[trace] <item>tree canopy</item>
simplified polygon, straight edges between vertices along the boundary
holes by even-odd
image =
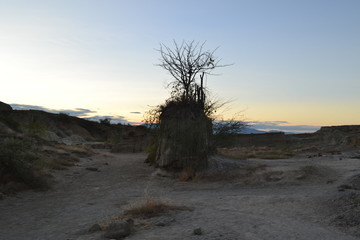
[[[169,84],[172,90],[171,93],[172,97],[179,98],[186,100],[195,100],[205,102],[205,88],[203,82],[204,76],[212,73],[215,68],[227,66],[227,65],[219,65],[220,60],[213,55],[217,49],[212,51],[204,50],[204,46],[206,42],[201,43],[193,41],[189,42],[183,41],[180,45],[174,40],[174,48],[171,48],[161,43],[159,51],[161,55],[160,64],[157,64],[169,72],[175,79]]]

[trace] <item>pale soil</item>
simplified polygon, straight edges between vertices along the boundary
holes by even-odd
[[[0,202],[0,239],[8,240],[39,239],[59,240],[102,239],[103,232],[91,233],[86,232],[95,223],[103,223],[116,216],[120,216],[124,210],[130,208],[148,197],[162,199],[171,203],[190,207],[194,211],[180,211],[167,213],[162,217],[169,220],[167,226],[145,226],[143,230],[137,231],[125,239],[242,239],[246,240],[259,239],[312,239],[323,240],[358,239],[346,232],[346,228],[340,229],[331,224],[334,209],[329,208],[327,203],[347,192],[339,192],[337,188],[348,178],[360,172],[360,159],[349,158],[356,153],[316,157],[316,158],[299,157],[283,160],[226,160],[217,157],[217,166],[232,173],[223,180],[216,175],[191,182],[181,182],[170,178],[154,176],[154,169],[144,164],[145,154],[115,154],[101,151],[98,155],[82,159],[78,165],[67,170],[54,172],[56,183],[51,191],[43,192],[26,191],[13,196],[9,196]],[[249,166],[264,162],[268,167],[258,170],[252,175],[236,177],[236,172],[229,170],[237,164]],[[203,234],[199,236],[193,235],[193,229],[202,227]],[[99,171],[88,171],[85,167],[97,167]],[[301,170],[304,165],[312,171]],[[135,218],[135,224],[142,222]]]

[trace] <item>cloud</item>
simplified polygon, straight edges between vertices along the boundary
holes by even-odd
[[[96,111],[94,111],[87,109],[77,108],[74,110],[58,110],[58,112],[64,113],[72,116],[79,117],[87,117],[88,115],[89,114],[96,113]]]
[[[10,104],[13,109],[16,110],[38,110],[42,111],[51,112],[53,113],[55,111],[41,106],[30,105],[16,104]]]
[[[253,122],[248,122],[248,123],[251,127],[252,128],[263,131],[279,131],[289,133],[311,133],[316,131],[320,129],[320,126],[306,125],[290,125],[290,123],[286,121],[262,121],[264,122],[259,121],[255,121]]]
[[[36,110],[48,112],[57,114],[60,113],[68,114],[68,115],[94,121],[100,121],[98,120],[107,118],[110,119],[112,124],[127,124],[138,125],[139,123],[127,121],[125,117],[124,116],[114,115],[93,115],[97,113],[98,112],[88,109],[81,108],[69,109],[61,109],[59,110],[46,108],[41,106],[32,105],[16,104],[10,104],[14,110]]]
[[[72,116],[79,117],[84,117],[88,116],[88,114],[96,113],[96,111],[94,111],[87,109],[80,108],[72,109],[61,109],[59,110],[47,108],[40,106],[33,105],[15,104],[10,104],[14,110],[36,110],[48,112],[53,113],[64,113]]]
[[[109,118],[112,124],[124,124],[139,125],[139,122],[129,122],[124,116],[114,115],[96,115],[97,112],[89,109],[80,108],[72,109],[63,109],[59,110],[51,109],[40,106],[32,105],[14,104],[10,104],[14,110],[30,110],[28,109],[44,111],[52,113],[64,113],[69,115],[94,121],[98,121],[101,119]],[[247,122],[251,128],[262,131],[279,131],[287,133],[309,133],[314,132],[320,129],[320,126],[304,125],[293,125],[286,121],[253,121],[251,122]],[[132,114],[141,114],[141,112],[129,112]]]

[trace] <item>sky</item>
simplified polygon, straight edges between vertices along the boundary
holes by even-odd
[[[160,56],[158,51],[160,43],[172,47],[174,40],[180,43],[184,41],[205,42],[205,50],[212,50],[219,47],[215,53],[222,63],[232,65],[215,71],[218,75],[208,77],[206,83],[214,98],[231,102],[221,112],[223,119],[235,117],[254,124],[259,129],[292,129],[296,131],[313,131],[321,126],[360,124],[360,0],[221,0],[174,1],[170,0],[44,0],[0,0],[0,101],[6,102],[19,109],[31,106],[50,111],[67,111],[76,116],[97,118],[105,116],[131,123],[140,122],[148,109],[164,102],[169,96],[169,89],[164,88],[172,79],[170,74],[158,66]]]

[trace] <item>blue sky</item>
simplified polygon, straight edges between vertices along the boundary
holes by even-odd
[[[205,47],[210,50],[220,46],[216,53],[224,64],[230,63],[234,65],[218,70],[219,76],[212,76],[207,79],[207,85],[215,96],[225,101],[232,100],[230,107],[223,111],[226,119],[241,111],[246,121],[259,122],[275,122],[281,126],[310,126],[360,124],[360,67],[360,1],[344,0],[280,1],[276,0],[198,1],[143,0],[71,1],[0,1],[0,65],[1,101],[13,104],[33,105],[51,109],[89,109],[89,115],[102,116],[116,116],[130,122],[138,122],[149,107],[162,103],[170,95],[164,87],[172,78],[165,70],[155,66],[159,61],[158,49],[160,42],[171,46],[173,41],[206,41]]]

